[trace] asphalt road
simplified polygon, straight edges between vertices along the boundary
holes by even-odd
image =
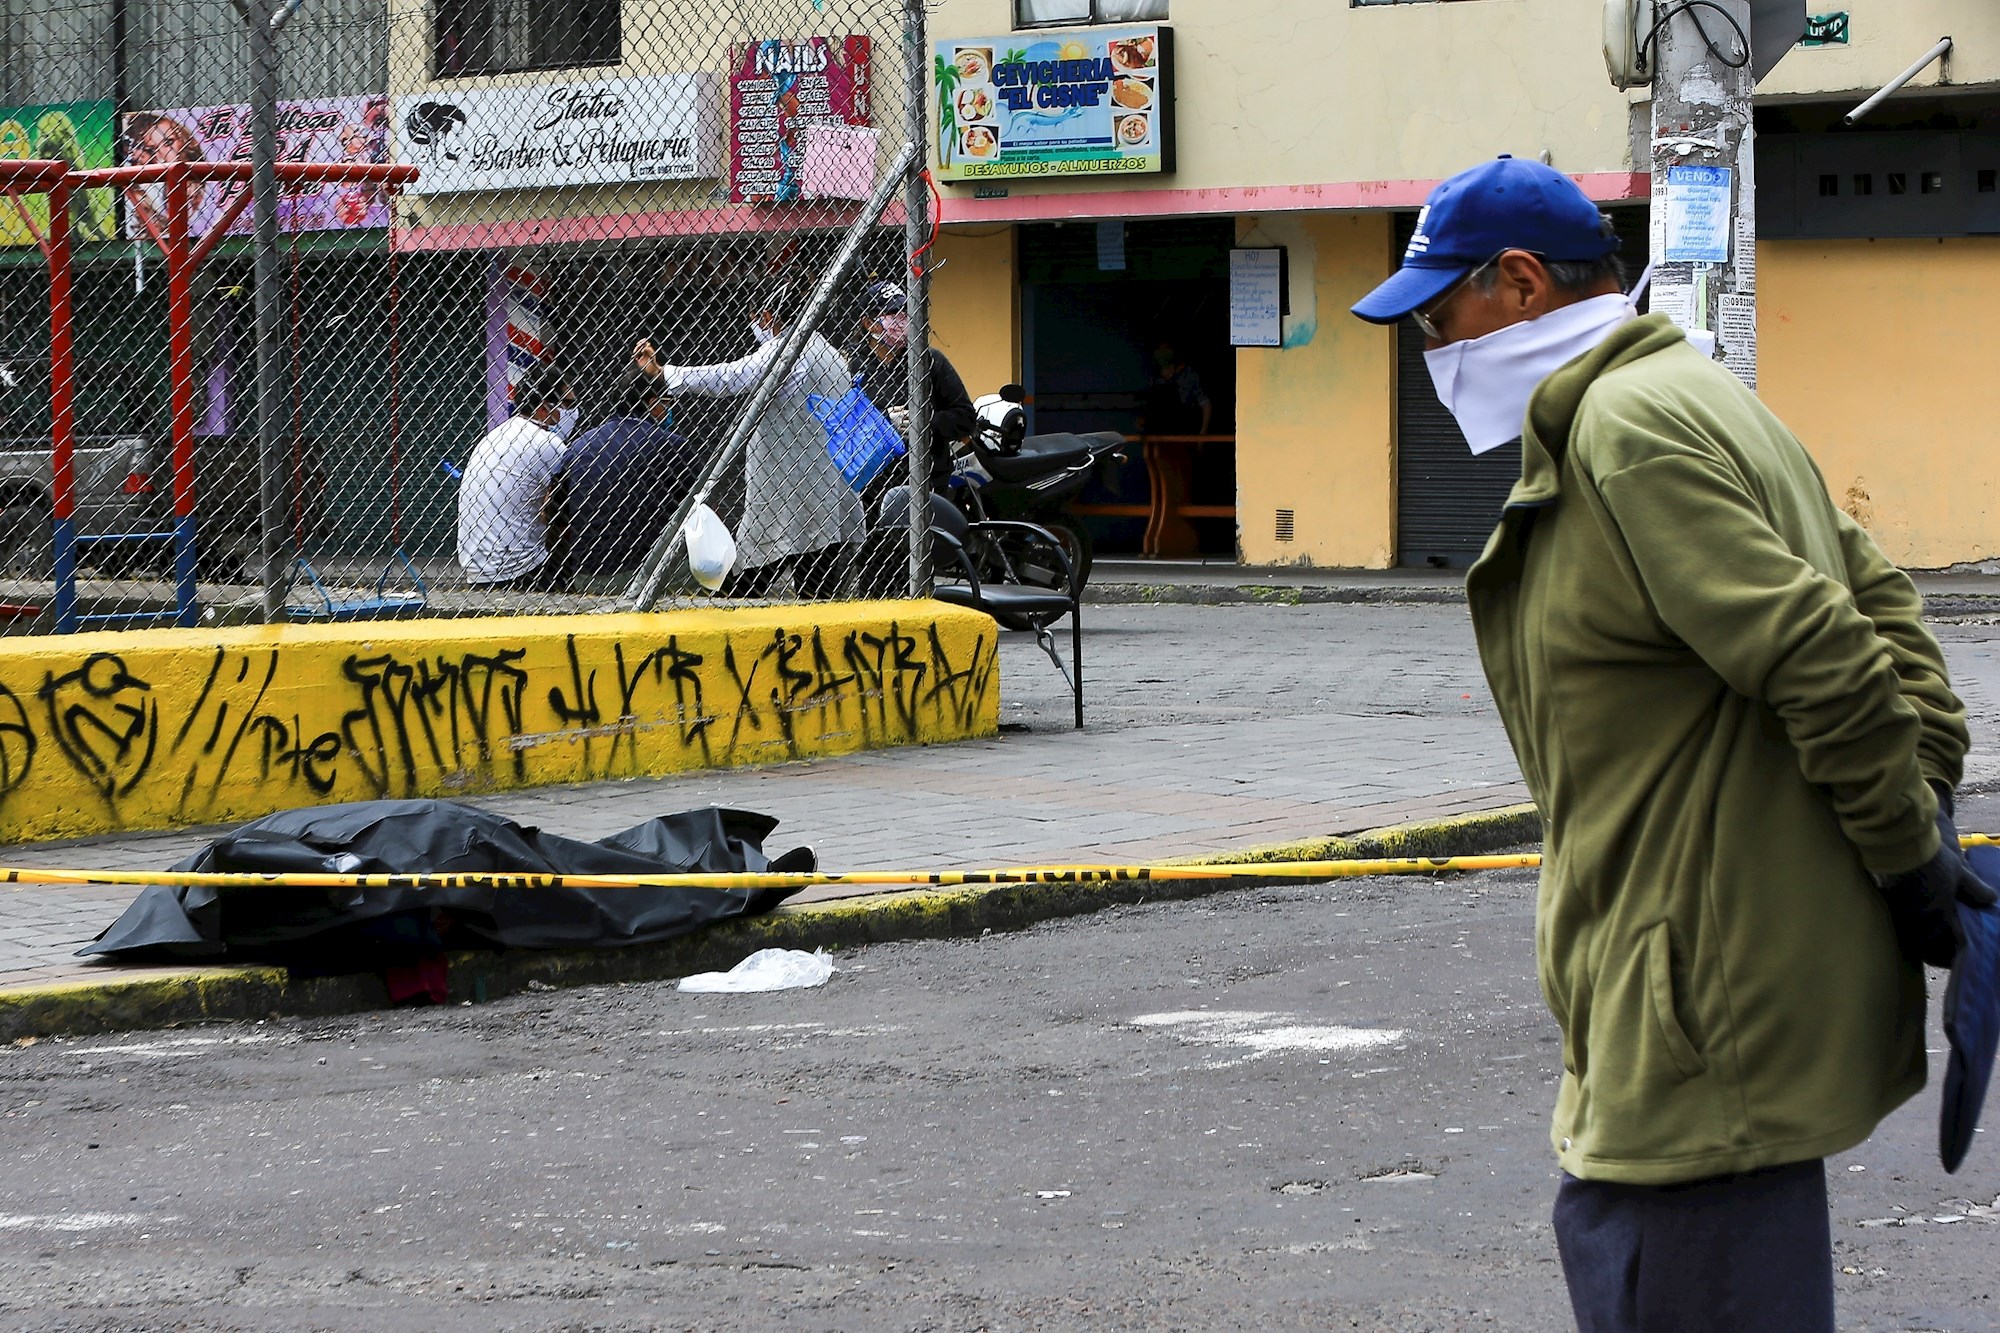
[[[33,1330],[701,1330],[1560,1329],[1568,1322],[1547,1214],[1556,1176],[1545,1138],[1557,1042],[1531,981],[1531,876],[1510,873],[1444,880],[1358,881],[1131,908],[980,940],[883,946],[845,954],[825,988],[763,996],[703,997],[656,985],[531,995],[488,1006],[52,1042],[0,1054],[0,1326]],[[1992,1330],[2000,1152],[1983,1138],[1960,1177],[1944,1177],[1933,1156],[1935,1100],[1923,1097],[1831,1169],[1843,1329]]]

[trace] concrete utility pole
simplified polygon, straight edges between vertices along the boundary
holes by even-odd
[[[1651,259],[1654,266],[1650,309],[1670,315],[1699,345],[1708,334],[1717,357],[1752,388],[1756,387],[1755,206],[1752,101],[1751,5],[1749,0],[1667,0],[1656,7],[1649,53],[1652,67],[1651,142],[1652,208]]]

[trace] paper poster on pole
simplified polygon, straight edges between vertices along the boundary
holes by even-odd
[[[1230,280],[1229,322],[1231,345],[1239,347],[1277,347],[1282,345],[1283,273],[1284,251],[1279,248],[1231,249],[1229,270]]]
[[[1755,389],[1757,383],[1756,329],[1757,325],[1755,297],[1750,295],[1724,294],[1718,300],[1718,335],[1722,348],[1724,365],[1750,388]]]
[[[1756,253],[1755,220],[1754,216],[1739,217],[1736,228],[1735,270],[1735,288],[1741,292],[1754,292],[1756,285],[1757,262]]]
[[[1677,326],[1684,330],[1693,329],[1695,317],[1695,290],[1691,283],[1656,276],[1649,288],[1649,313],[1664,314]]]
[[[1729,261],[1731,218],[1731,168],[1685,164],[1668,168],[1665,207],[1666,222],[1665,259],[1669,261],[1721,264]]]

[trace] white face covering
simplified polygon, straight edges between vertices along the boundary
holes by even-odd
[[[1480,455],[1522,435],[1528,402],[1536,386],[1558,367],[1596,347],[1619,326],[1638,316],[1631,299],[1622,293],[1590,298],[1477,338],[1456,342],[1424,353],[1438,398],[1457,421],[1473,454]]]
[[[559,438],[567,440],[575,430],[579,420],[579,408],[565,406],[559,408],[558,418],[551,429]]]

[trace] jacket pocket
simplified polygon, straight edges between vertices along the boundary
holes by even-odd
[[[1647,932],[1645,948],[1649,996],[1652,1015],[1669,1058],[1682,1079],[1693,1079],[1707,1071],[1707,1063],[1681,1024],[1676,1007],[1673,980],[1670,928],[1667,922],[1659,922]]]

